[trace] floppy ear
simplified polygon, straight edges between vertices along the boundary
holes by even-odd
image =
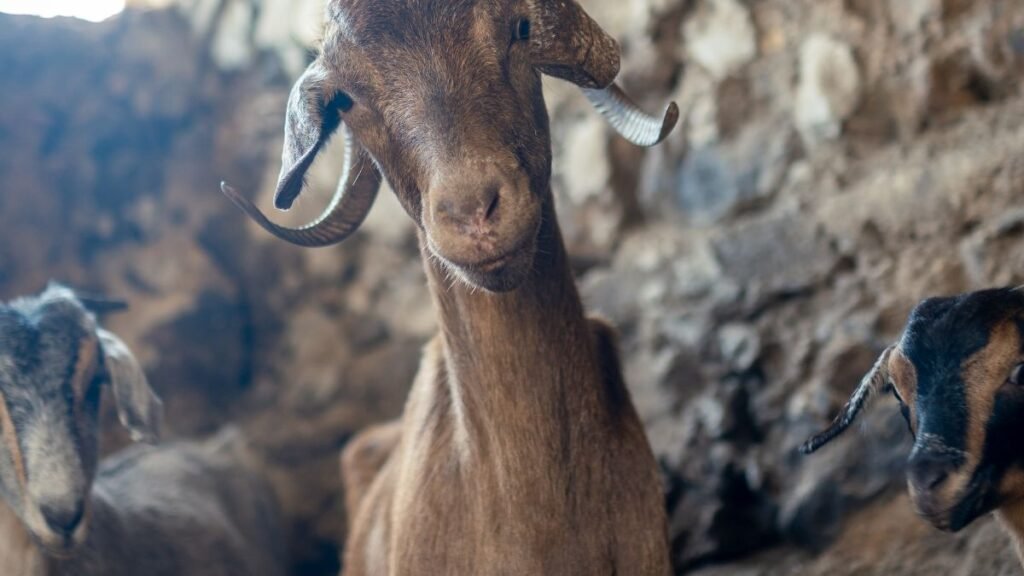
[[[293,87],[287,103],[284,145],[282,155],[282,167],[279,177],[274,202],[277,209],[288,210],[302,190],[305,176],[316,156],[341,124],[340,109],[345,108],[345,103],[338,99],[350,99],[344,94],[328,94],[325,84],[326,75],[319,61],[313,61]]]
[[[133,440],[153,443],[159,440],[162,426],[163,412],[162,402],[150,387],[143,371],[137,360],[126,345],[115,334],[103,329],[98,329],[97,334],[104,359],[104,364],[115,400],[120,422],[128,429]]]
[[[314,61],[294,86],[290,95],[286,112],[285,135],[281,169],[274,200],[275,208],[288,210],[303,190],[305,176],[317,155],[335,132],[342,127],[342,114],[352,109],[355,103],[349,95],[328,87],[327,75],[319,61]],[[260,226],[275,236],[296,245],[308,247],[329,246],[343,241],[358,229],[371,209],[383,178],[369,155],[355,139],[351,131],[345,128],[346,141],[345,168],[330,204],[316,220],[299,228],[284,227],[273,222],[247,197],[225,182],[221,184],[222,192]]]
[[[618,74],[620,64],[619,45],[582,8],[575,0],[546,0],[536,3],[536,16],[535,31],[531,41],[533,62],[542,72],[574,83],[585,88],[605,88],[612,84]]]
[[[888,361],[896,346],[892,345],[884,350],[870,370],[863,378],[855,391],[836,417],[830,427],[808,440],[800,447],[800,451],[805,454],[811,454],[844,432],[854,421],[858,415],[867,405],[874,396],[884,391],[889,384],[889,374]]]

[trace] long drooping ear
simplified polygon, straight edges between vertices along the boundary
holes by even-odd
[[[282,166],[274,198],[275,206],[283,211],[289,209],[304,187],[306,175],[316,156],[334,133],[342,126],[342,114],[355,104],[345,93],[333,93],[326,87],[326,74],[318,61],[310,65],[292,89],[287,106]],[[226,183],[222,183],[221,189],[232,201],[262,227],[275,236],[296,245],[311,247],[327,246],[341,242],[358,229],[372,207],[382,179],[380,174],[364,150],[355,141],[350,131],[344,130],[347,139],[345,169],[331,202],[319,218],[308,225],[298,228],[287,228],[271,222],[251,200]]]
[[[535,29],[531,42],[531,55],[534,63],[542,72],[574,83],[585,88],[606,88],[612,84],[619,72],[620,56],[618,44],[589,16],[575,0],[544,0],[535,3],[536,15]]]
[[[857,416],[873,397],[884,390],[889,381],[888,361],[896,346],[890,346],[884,350],[871,369],[863,378],[851,397],[841,410],[829,428],[805,442],[799,449],[804,454],[812,453],[828,443],[847,429],[853,422]]]
[[[620,62],[619,45],[582,8],[575,0],[549,0],[535,3],[538,19],[536,32],[531,41],[533,62],[542,72],[577,84],[595,107],[621,136],[639,146],[653,146],[663,141],[676,125],[679,115],[678,107],[674,102],[670,103],[660,117],[649,116],[635,104],[614,81],[619,72]]]
[[[98,329],[97,334],[104,358],[104,364],[115,400],[120,422],[127,428],[135,441],[154,442],[159,440],[162,428],[163,410],[162,402],[149,385],[143,370],[127,346],[114,334],[103,329]]]
[[[340,109],[332,94],[327,93],[325,72],[319,61],[313,61],[292,88],[287,105],[282,158],[282,166],[274,199],[275,208],[288,211],[302,190],[306,174],[316,156],[341,124]]]

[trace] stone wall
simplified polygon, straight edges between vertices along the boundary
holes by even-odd
[[[811,459],[796,455],[795,447],[834,413],[882,348],[895,338],[910,307],[924,296],[1021,281],[1024,274],[1024,5],[1018,0],[589,0],[583,3],[623,43],[623,84],[652,110],[675,98],[684,112],[682,126],[663,147],[643,152],[616,139],[573,88],[555,81],[548,86],[555,148],[555,181],[560,214],[588,306],[621,327],[627,378],[665,472],[676,565],[701,574],[933,574],[1007,574],[1016,569],[1007,540],[989,520],[955,536],[937,533],[914,517],[900,489],[909,440],[896,407],[882,401],[857,432]],[[222,178],[268,201],[278,166],[284,98],[316,39],[321,2],[177,0],[136,1],[134,9],[101,25],[0,16],[0,230],[0,298],[36,290],[50,277],[130,299],[132,311],[106,320],[135,348],[169,407],[168,425],[177,436],[205,435],[229,420],[240,423],[253,438],[292,521],[296,574],[333,574],[344,517],[338,490],[337,451],[355,430],[399,413],[423,343],[435,326],[410,222],[388,193],[382,195],[363,231],[341,247],[306,252],[280,244],[247,223],[216,189]],[[339,167],[323,161],[311,179],[315,189],[286,220],[296,224],[318,211]],[[126,441],[111,425],[108,450]]]

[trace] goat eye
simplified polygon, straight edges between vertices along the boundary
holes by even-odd
[[[1024,364],[1019,364],[1014,367],[1011,373],[1008,380],[1009,383],[1020,386],[1022,384],[1021,380],[1022,372],[1022,368],[1024,368]]]
[[[525,40],[529,39],[531,30],[531,23],[529,19],[521,18],[516,22],[514,36],[515,40]]]
[[[348,112],[354,107],[354,101],[351,96],[344,92],[338,92],[331,100],[328,104],[328,108],[336,109],[343,113]]]

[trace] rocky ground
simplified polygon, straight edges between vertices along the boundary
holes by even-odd
[[[570,86],[550,83],[559,210],[588,305],[621,327],[628,380],[664,468],[678,571],[705,574],[1018,574],[1010,543],[991,520],[955,536],[936,532],[914,517],[900,487],[909,440],[895,406],[882,401],[858,431],[810,459],[796,455],[795,447],[834,413],[881,349],[897,335],[910,307],[924,296],[1022,282],[1024,264],[1024,5],[1018,0],[589,0],[584,3],[624,46],[623,83],[652,110],[674,98],[684,111],[683,127],[662,148],[641,152],[617,139]],[[179,436],[204,435],[232,419],[249,431],[292,521],[296,574],[333,574],[344,520],[338,481],[337,451],[357,429],[399,413],[423,343],[435,325],[410,221],[385,193],[361,233],[341,247],[308,252],[283,246],[245,222],[216,190],[222,178],[267,200],[277,173],[284,100],[317,35],[320,1],[165,0],[168,9],[137,8],[101,25],[0,15],[0,208],[0,298],[35,290],[51,277],[130,299],[132,312],[107,320],[137,351],[169,408],[168,426]],[[285,221],[296,223],[319,211],[338,168],[324,161],[312,179],[315,189]],[[111,426],[108,450],[125,441]]]

